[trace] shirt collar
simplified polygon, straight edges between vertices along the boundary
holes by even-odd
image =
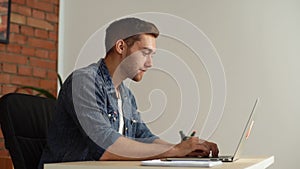
[[[107,67],[105,63],[103,58],[98,61],[99,66],[99,70],[102,75],[104,81],[107,87],[108,85],[109,87],[110,88],[114,89],[114,84],[113,86],[112,80]]]
[[[112,92],[115,93],[115,91],[111,76],[110,75],[107,67],[105,63],[103,58],[98,61],[99,69],[100,72],[98,73],[102,74],[103,79],[107,89]],[[121,85],[120,83],[120,88],[121,96],[122,98],[129,95],[128,94],[128,93],[125,86],[122,81]]]

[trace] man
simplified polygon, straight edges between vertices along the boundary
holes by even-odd
[[[125,79],[129,78],[137,82],[141,80],[144,74],[152,65],[152,56],[155,52],[156,48],[156,37],[160,34],[154,24],[135,18],[126,18],[114,22],[107,28],[106,33],[105,44],[107,52],[105,58],[96,63],[84,68],[74,71],[67,79],[61,89],[58,99],[56,112],[49,130],[46,148],[45,148],[41,159],[39,168],[42,168],[44,163],[71,161],[98,160],[142,160],[169,157],[183,157],[188,155],[203,156],[208,156],[211,152],[213,156],[218,156],[218,149],[216,144],[202,140],[196,137],[192,137],[178,144],[174,145],[167,142],[154,135],[142,121],[136,105],[135,98],[127,87],[122,83]]]

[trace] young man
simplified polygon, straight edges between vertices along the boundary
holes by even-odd
[[[135,98],[127,87],[122,83],[125,79],[129,78],[137,82],[141,80],[144,74],[152,65],[152,56],[155,52],[156,48],[156,38],[160,33],[154,24],[135,18],[126,18],[114,22],[107,28],[106,33],[105,45],[107,52],[105,58],[96,63],[84,68],[74,71],[67,79],[61,89],[58,99],[56,112],[49,130],[47,144],[45,148],[41,159],[39,168],[43,168],[44,163],[71,161],[98,160],[140,160],[169,157],[181,157],[189,155],[204,156],[208,156],[211,152],[213,156],[218,156],[218,149],[216,144],[202,140],[196,137],[192,137],[178,144],[174,145],[162,140],[151,132],[141,118],[136,105]]]

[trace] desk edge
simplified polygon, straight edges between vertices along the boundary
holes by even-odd
[[[253,169],[262,168],[266,168],[270,166],[270,165],[274,163],[274,156],[270,156],[269,158],[265,159],[258,163],[254,165],[250,166],[244,169]]]

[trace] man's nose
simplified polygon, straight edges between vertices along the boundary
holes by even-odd
[[[149,68],[153,66],[152,55],[148,55],[146,58],[145,67]]]

